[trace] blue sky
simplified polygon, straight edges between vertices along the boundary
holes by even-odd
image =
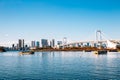
[[[7,45],[12,42],[17,42],[18,39],[21,38],[25,39],[28,43],[32,40],[36,40],[40,41],[43,38],[51,39],[53,38],[57,40],[62,40],[63,37],[67,37],[69,41],[73,41],[94,40],[95,38],[95,30],[101,29],[99,30],[101,30],[112,39],[120,39],[120,13],[120,1],[118,0],[0,0],[0,44],[3,45]]]

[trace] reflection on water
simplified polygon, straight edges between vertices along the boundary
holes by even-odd
[[[88,52],[85,53],[81,52],[35,52],[35,54],[33,55],[23,55],[21,56],[17,53],[19,52],[3,52],[5,53],[0,53],[0,79],[29,79],[27,80],[34,79],[52,79],[50,80],[57,79],[67,79],[65,80],[72,79],[87,79],[85,80],[92,79],[112,79],[119,80],[120,72],[120,67],[119,69],[120,63],[120,53],[109,53],[106,55],[95,55],[94,53]]]

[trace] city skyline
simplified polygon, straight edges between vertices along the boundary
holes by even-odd
[[[107,34],[110,38],[115,39],[120,39],[119,33],[120,27],[120,23],[119,25],[120,19],[120,4],[119,6],[120,1],[118,0],[92,0],[0,0],[0,29],[1,27],[0,32],[1,32],[0,37],[0,45],[5,45],[10,44],[10,45],[17,41],[19,39],[25,39],[27,43],[36,40],[40,41],[43,37],[44,38],[49,40],[54,39],[57,41],[62,40],[64,36],[65,37],[70,41],[91,40],[95,40],[95,30],[100,30]]]

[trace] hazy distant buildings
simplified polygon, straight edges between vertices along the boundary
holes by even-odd
[[[12,44],[12,47],[11,45],[10,50],[29,50],[31,48],[26,44],[25,43],[24,39],[18,39],[18,43],[14,44]]]
[[[40,45],[39,41],[31,41],[31,48],[39,48],[40,46]]]
[[[41,44],[43,48],[49,47],[48,46],[48,40],[46,39],[41,39]]]

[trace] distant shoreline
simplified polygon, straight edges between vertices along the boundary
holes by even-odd
[[[103,49],[91,48],[92,49],[85,48],[81,48],[71,49],[65,48],[67,49],[55,49],[49,48],[51,49],[47,48],[49,49],[33,49],[32,51],[38,52],[51,51],[51,52],[56,51],[67,51],[65,52],[72,51],[79,51],[83,52],[81,51],[86,52],[90,52],[94,51],[105,50],[109,52],[119,52],[120,50],[118,49]]]
[[[64,51],[68,52],[72,51],[76,51],[87,52],[97,51],[101,51],[105,50],[103,51],[114,52],[120,52],[120,49],[119,48],[115,49],[109,49],[103,48],[89,47],[76,47],[72,48],[59,48],[61,49],[55,48],[41,48],[29,49],[29,51],[40,52],[51,52]],[[0,48],[0,52],[5,52],[7,51],[3,48]],[[21,50],[6,50],[9,51],[23,51]]]

